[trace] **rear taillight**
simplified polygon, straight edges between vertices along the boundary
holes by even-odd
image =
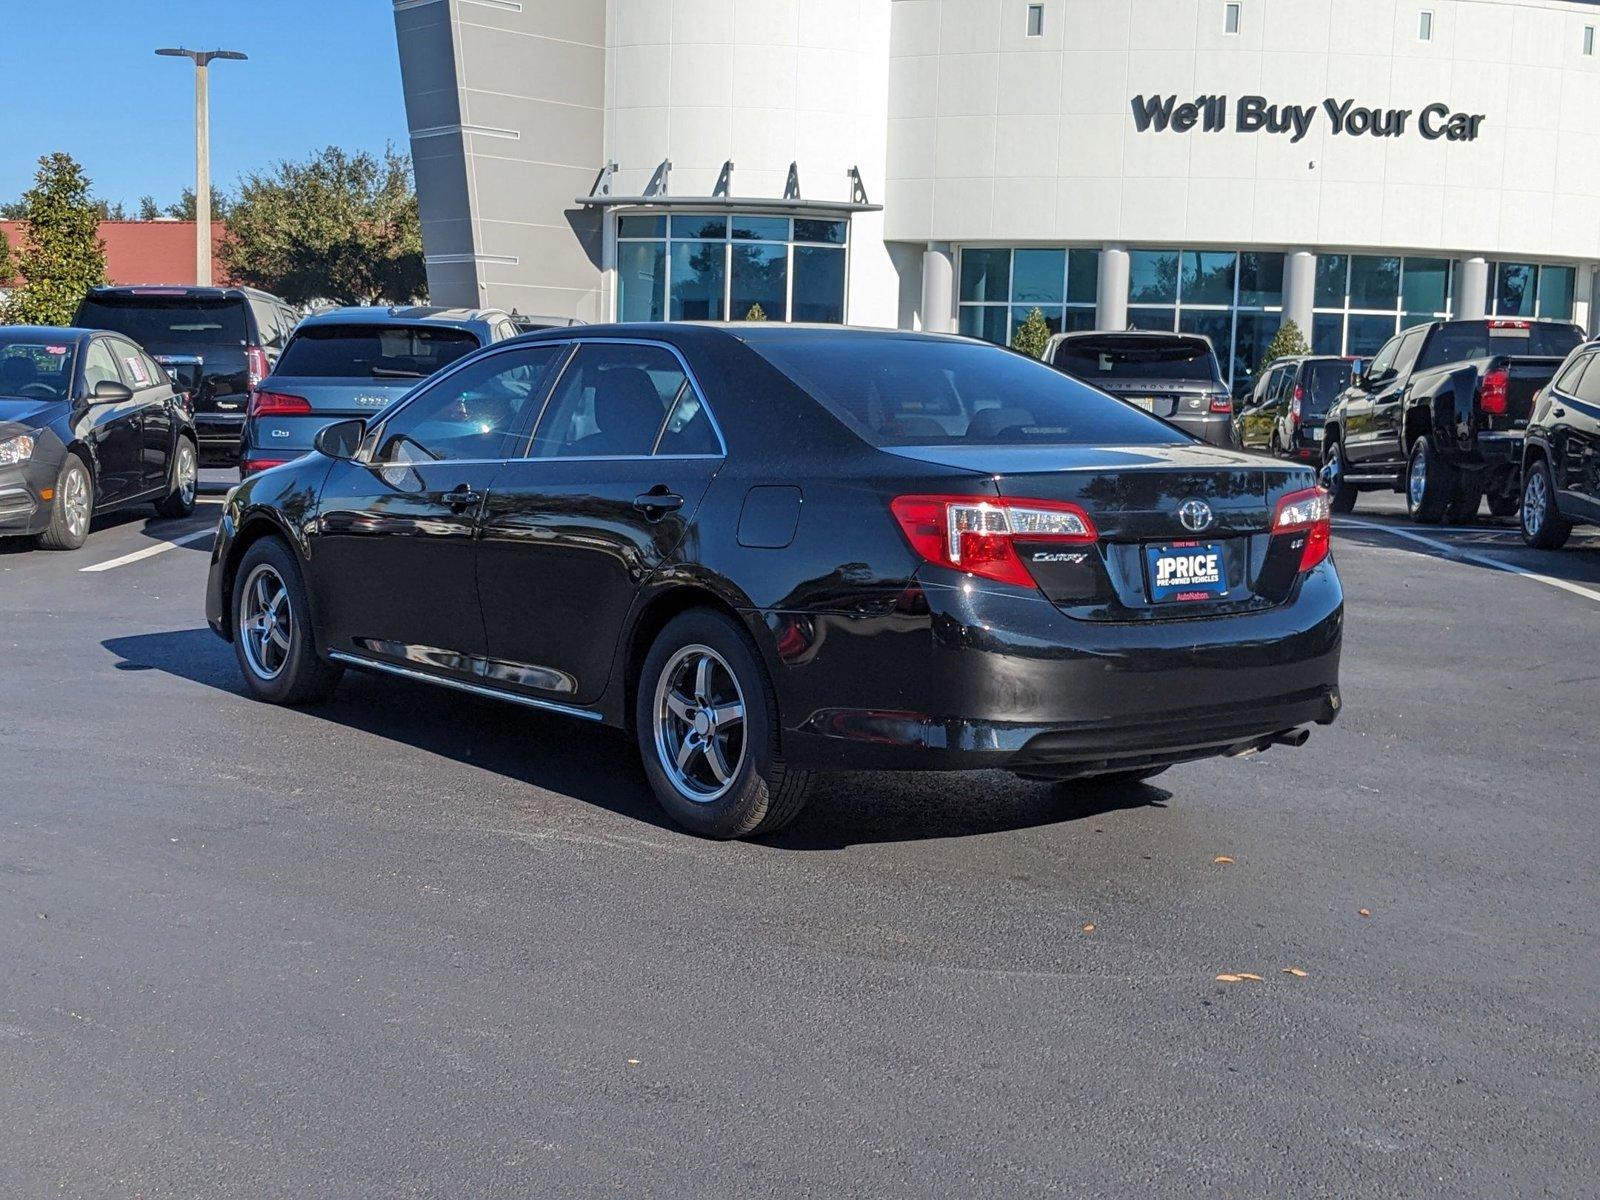
[[[1480,407],[1485,414],[1502,415],[1508,411],[1509,372],[1503,368],[1489,371],[1483,376],[1480,394]]]
[[[1292,396],[1289,413],[1291,426],[1298,426],[1301,420],[1302,412],[1302,402],[1304,395],[1304,390],[1302,386],[1297,384],[1294,389]]]
[[[241,461],[241,474],[246,476],[275,467],[283,465],[293,459],[269,458],[251,458]]]
[[[303,397],[264,390],[257,390],[252,393],[247,414],[252,417],[265,416],[308,415],[313,411],[310,402]]]
[[[1092,544],[1098,537],[1093,521],[1079,505],[1057,501],[1022,499],[990,499],[970,496],[914,495],[897,497],[890,506],[912,548],[926,561],[995,581],[1025,587],[1037,585],[1016,549],[1015,543]]]
[[[247,346],[246,351],[248,382],[248,386],[253,389],[270,373],[270,366],[264,349],[259,346]]]
[[[1213,395],[1210,400],[1209,408],[1210,412],[1224,414],[1231,413],[1233,408],[1231,396],[1226,395]]]
[[[1329,493],[1319,486],[1285,495],[1279,502],[1274,516],[1272,535],[1293,538],[1304,537],[1298,570],[1305,573],[1328,557],[1331,534],[1331,509]]]

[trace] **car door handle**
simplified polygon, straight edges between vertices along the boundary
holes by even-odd
[[[481,502],[483,496],[466,484],[460,484],[453,490],[445,494],[444,501],[451,510],[458,513],[475,506]]]
[[[652,520],[657,519],[669,512],[679,510],[684,505],[684,498],[680,495],[668,491],[665,487],[659,486],[651,491],[636,496],[633,501],[633,505],[642,511]]]

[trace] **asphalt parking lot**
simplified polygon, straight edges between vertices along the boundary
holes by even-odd
[[[245,700],[230,649],[204,629],[201,601],[216,494],[188,521],[114,518],[70,555],[0,547],[0,1193],[8,1197],[640,1195],[964,1196],[1061,1195],[1593,1196],[1600,1188],[1600,851],[1594,793],[1600,774],[1600,537],[1581,535],[1561,554],[1526,551],[1510,524],[1419,532],[1387,496],[1336,523],[1335,553],[1348,595],[1343,719],[1299,749],[1180,767],[1146,786],[1050,788],[1002,776],[837,776],[792,827],[761,843],[705,843],[665,826],[621,737],[419,685],[349,675],[331,706],[290,712]]]

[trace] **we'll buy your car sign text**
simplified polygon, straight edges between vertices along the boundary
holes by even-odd
[[[1427,140],[1475,141],[1485,115],[1451,111],[1449,104],[1434,103],[1420,109],[1362,107],[1351,100],[1324,99],[1319,105],[1273,104],[1260,95],[1239,96],[1232,110],[1232,128],[1238,132],[1288,134],[1292,143],[1302,140],[1320,117],[1327,121],[1334,135],[1388,137],[1399,137],[1414,129]],[[1229,128],[1228,96],[1202,95],[1189,102],[1179,102],[1177,96],[1137,96],[1130,102],[1137,131],[1222,132]]]

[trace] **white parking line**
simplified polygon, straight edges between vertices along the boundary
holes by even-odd
[[[163,541],[151,546],[120,557],[80,568],[80,572],[102,572],[155,556],[180,546],[215,536],[216,529],[208,528],[189,533],[176,538]]]
[[[1461,548],[1450,543],[1402,528],[1347,518],[1341,518],[1334,522],[1335,527],[1350,527],[1381,531],[1422,544],[1456,558],[1516,575],[1600,602],[1600,591],[1530,570],[1514,564]]]

